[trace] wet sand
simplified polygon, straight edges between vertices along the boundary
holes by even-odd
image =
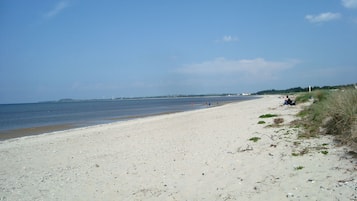
[[[27,136],[35,135],[52,132],[59,131],[67,130],[76,127],[72,124],[61,124],[59,125],[41,126],[37,127],[25,128],[9,130],[4,131],[0,131],[0,141],[9,139],[22,137]]]

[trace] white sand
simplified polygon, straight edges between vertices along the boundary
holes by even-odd
[[[278,114],[288,124],[302,107],[280,106],[283,100],[275,96],[267,96],[261,99],[236,103],[208,109],[151,117],[116,123],[10,140],[0,142],[0,200],[71,200],[75,201],[102,200],[310,200],[357,200],[357,173],[356,160],[345,154],[349,149],[345,147],[336,147],[330,136],[324,136],[317,139],[305,140],[297,139],[298,130],[285,125],[277,128],[266,128],[274,119],[258,119],[260,115],[268,113]],[[307,147],[309,152],[301,156],[292,156],[292,153],[298,153]],[[328,155],[321,154],[320,147],[327,147]],[[258,142],[248,141],[252,137],[261,137]],[[259,120],[267,121],[265,125],[257,124]],[[303,169],[297,170],[300,165]]]

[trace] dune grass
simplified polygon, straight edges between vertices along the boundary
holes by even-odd
[[[356,148],[357,148],[357,90],[351,87],[350,89],[334,91],[319,91],[306,95],[305,93],[298,96],[303,98],[296,98],[300,101],[305,100],[307,96],[312,97],[315,102],[298,114],[302,120],[298,123],[304,127],[304,132],[300,134],[300,137],[314,137],[321,133],[334,135],[339,140],[343,143],[349,144]]]
[[[332,91],[326,90],[319,90],[309,93],[299,93],[295,99],[296,103],[304,103],[312,99],[315,101],[313,102],[317,102],[326,100],[328,96],[331,92]]]

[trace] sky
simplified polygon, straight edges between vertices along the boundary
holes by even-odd
[[[64,98],[86,99],[191,94],[229,93],[247,93],[270,89],[283,89],[298,87],[337,85],[357,83],[357,0],[189,0],[154,0],[150,1],[128,0],[31,0],[0,0],[0,103],[18,103],[56,100]]]

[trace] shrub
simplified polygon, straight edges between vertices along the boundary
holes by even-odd
[[[265,124],[267,122],[263,121],[259,121],[258,124]]]

